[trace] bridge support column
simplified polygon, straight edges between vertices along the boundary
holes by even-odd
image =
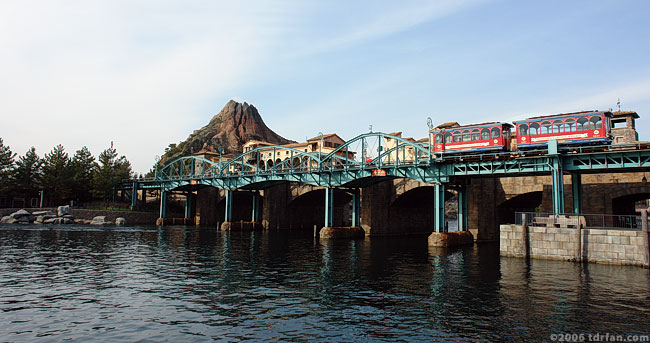
[[[573,214],[582,214],[582,193],[581,174],[576,173],[572,175],[572,186],[573,208]]]
[[[324,221],[324,227],[332,227],[333,225],[333,215],[334,205],[333,201],[334,193],[334,188],[327,187],[325,190]]]
[[[194,194],[190,192],[186,194],[185,210],[184,215],[184,216],[187,220],[188,219],[192,217],[193,204],[193,200]]]
[[[166,190],[162,190],[161,192],[160,209],[160,218],[166,218],[167,206],[167,192]]]
[[[552,172],[552,187],[553,209],[553,214],[556,215],[560,214],[564,212],[564,191],[563,176],[562,167],[560,159],[557,157],[552,159],[553,160],[552,165],[553,165]]]
[[[146,189],[143,188],[142,191],[142,196],[141,205],[141,209],[144,205],[146,208],[147,200]]]
[[[468,231],[468,199],[466,186],[461,186],[458,190],[458,208],[457,221],[458,231]]]
[[[252,216],[251,221],[254,222],[259,222],[259,218],[260,210],[259,212],[260,200],[260,196],[259,191],[254,191],[253,193],[253,197],[252,202],[253,200],[252,207]]]
[[[131,206],[131,210],[135,209],[137,205],[137,200],[138,196],[137,192],[138,186],[137,182],[133,182],[132,185],[132,193]]]
[[[353,190],[352,195],[352,217],[351,226],[356,227],[360,227],[360,194],[360,188],[359,190],[358,188]]]
[[[435,184],[434,197],[434,232],[440,233],[445,231],[445,207],[444,209],[445,201],[445,184]]]
[[[227,189],[225,193],[226,193],[225,200],[225,210],[224,221],[227,222],[231,222],[232,220],[232,209],[233,191],[229,189]]]

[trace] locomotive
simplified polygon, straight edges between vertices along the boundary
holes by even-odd
[[[611,132],[611,123],[612,113],[608,111],[585,111],[572,113],[533,117],[511,123],[496,122],[459,126],[432,130],[433,152],[439,154],[473,154],[487,152],[516,151],[527,151],[540,148],[544,148],[549,140],[557,140],[559,147],[569,147],[589,145],[608,145],[612,143]],[[514,136],[510,131],[514,128]]]

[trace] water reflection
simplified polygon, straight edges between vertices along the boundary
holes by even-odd
[[[649,334],[650,279],[647,270],[636,267],[576,264],[568,262],[499,258],[498,247],[489,245],[458,249],[430,248],[423,238],[368,238],[361,240],[324,240],[293,232],[224,233],[214,230],[171,227],[156,229],[138,227],[114,229],[0,226],[0,307],[5,319],[0,325],[3,339],[11,340],[107,340],[112,341],[163,340],[202,341],[209,339],[236,341],[243,339],[297,341],[392,341],[396,340],[485,341],[547,340],[551,333],[602,333]]]

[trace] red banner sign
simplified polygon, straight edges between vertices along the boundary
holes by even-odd
[[[386,171],[381,169],[373,169],[371,175],[373,177],[379,177],[386,176]]]

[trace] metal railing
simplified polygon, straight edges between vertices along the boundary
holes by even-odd
[[[620,215],[598,214],[580,214],[578,215],[570,213],[555,215],[551,213],[533,212],[515,212],[515,225],[522,225],[525,219],[526,225],[535,226],[539,225],[550,226],[556,226],[570,228],[575,228],[578,224],[582,224],[583,228],[600,229],[610,229],[641,230],[642,226],[642,221],[641,216],[635,215]]]

